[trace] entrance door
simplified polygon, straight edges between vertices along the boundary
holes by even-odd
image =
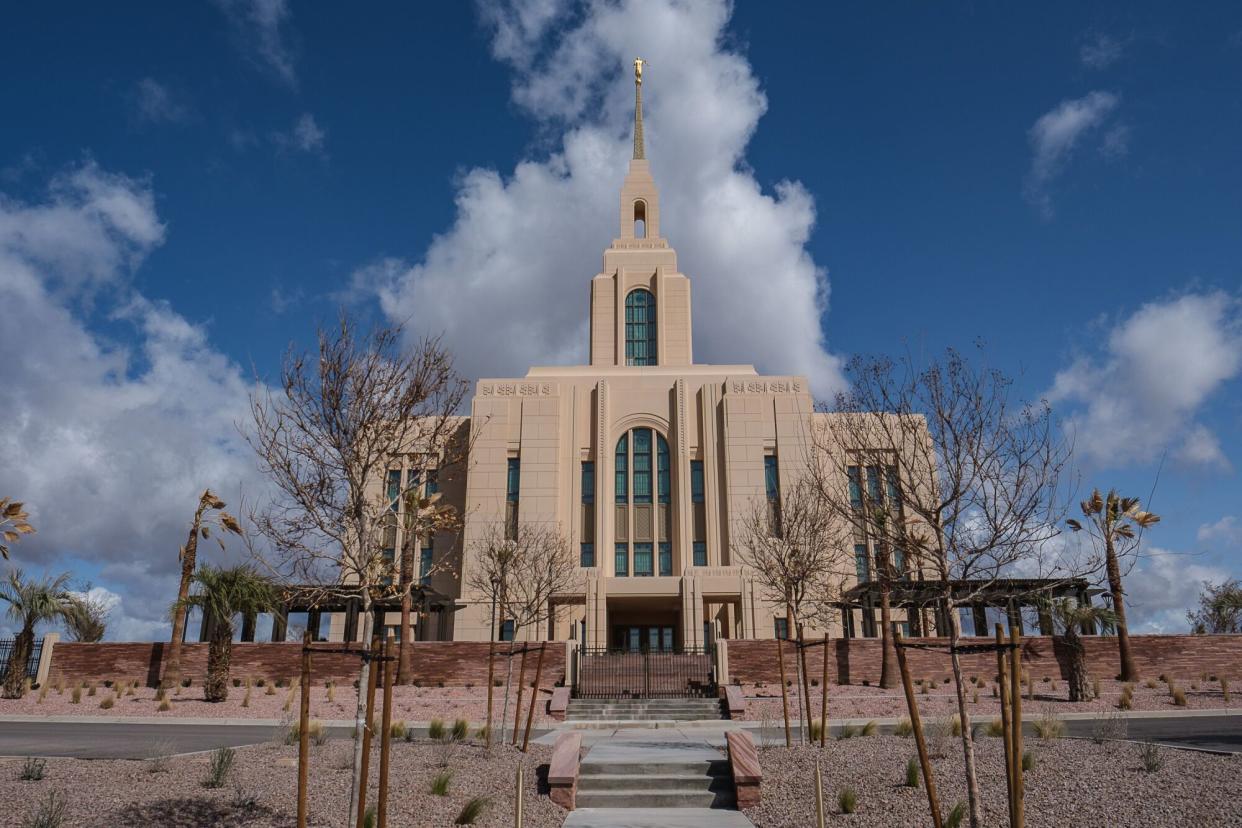
[[[628,652],[672,652],[674,648],[674,627],[670,625],[618,625],[613,628],[613,649]]]

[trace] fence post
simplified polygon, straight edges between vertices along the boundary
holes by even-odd
[[[815,768],[815,798],[816,806],[817,828],[825,828],[825,810],[823,786],[822,772],[819,758],[817,756]]]
[[[1011,717],[1012,722],[1014,765],[1014,827],[1021,828],[1024,824],[1024,782],[1022,766],[1023,746],[1021,686],[1021,634],[1015,625],[1010,625],[1010,668],[1012,703]]]
[[[903,638],[900,630],[894,630],[894,641],[903,687],[907,702],[912,726],[924,779],[924,783],[934,828],[943,828],[942,818],[931,765],[914,691],[907,664]]]
[[[312,636],[310,630],[305,630],[303,637],[303,647],[301,659],[301,687],[299,713],[299,744],[297,806],[297,828],[306,828],[308,815],[309,730],[310,689],[311,677],[311,660],[310,645]]]
[[[394,640],[393,635],[390,631],[383,645],[382,655],[383,659],[383,704],[378,796],[377,828],[387,828],[387,809],[392,707],[393,685],[393,666],[392,656]],[[408,636],[408,629],[402,632]]]
[[[516,777],[514,824],[515,828],[523,828],[524,812],[524,770],[523,766],[520,762],[517,766]]]
[[[1007,675],[1009,668],[1007,653],[1008,647],[1002,625],[998,623],[994,626],[997,646],[998,682],[998,693],[1000,700],[1002,731],[1004,742],[1008,809],[1010,826],[1015,826],[1014,768],[1015,764],[1013,750],[1012,730],[1009,693],[1009,684]]]
[[[783,639],[778,637],[777,642],[779,670],[782,696],[782,701],[786,747],[792,747],[792,741],[789,715],[788,698],[786,686],[786,674],[784,665],[783,648]]]

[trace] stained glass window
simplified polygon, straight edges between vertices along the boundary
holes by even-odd
[[[623,434],[618,441],[615,456],[615,476],[616,500],[618,504],[628,503],[628,434]]]
[[[654,574],[653,565],[653,551],[651,543],[634,543],[634,572],[635,576],[651,576]]]
[[[626,329],[626,364],[632,366],[649,366],[657,364],[656,316],[656,307],[654,295],[646,289],[639,288],[630,292],[625,299]]]
[[[652,431],[648,429],[636,429],[632,432],[634,440],[632,485],[635,503],[652,503],[652,456]]]

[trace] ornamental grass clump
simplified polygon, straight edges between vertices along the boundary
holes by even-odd
[[[46,766],[46,760],[35,757],[26,757],[23,763],[19,776],[20,781],[41,781],[44,777]]]
[[[60,828],[65,824],[67,808],[67,802],[58,791],[52,790],[40,804],[37,811],[26,819],[23,823],[23,828]]]
[[[943,821],[945,828],[960,828],[964,820],[966,812],[966,807],[964,802],[957,802]]]
[[[456,741],[462,741],[466,740],[469,734],[469,722],[465,719],[460,718],[455,720],[452,728],[451,735],[452,739]]]
[[[163,699],[157,708],[158,712],[167,712],[171,709],[171,705],[169,699]]]
[[[71,693],[71,700],[70,700],[72,704],[80,704],[82,696],[82,691],[80,687],[74,687]]]
[[[860,731],[859,726],[848,724],[843,724],[840,729],[836,739],[841,740],[845,740],[850,739],[858,735]]]
[[[1032,723],[1037,736],[1045,741],[1060,738],[1065,734],[1065,724],[1056,714],[1047,708],[1038,720]]]
[[[429,791],[432,795],[439,796],[447,796],[453,775],[453,771],[449,769],[444,769],[436,774],[430,782]]]
[[[1187,698],[1185,692],[1179,687],[1174,686],[1172,692],[1172,701],[1175,706],[1183,707],[1187,707]]]
[[[466,802],[453,824],[462,825],[475,824],[487,809],[490,804],[490,799],[486,797],[475,797]]]
[[[1125,685],[1122,690],[1117,705],[1120,710],[1131,710],[1133,706],[1133,691],[1131,685]]]
[[[1023,771],[1029,771],[1033,769],[1035,765],[1035,756],[1029,751],[1024,751],[1021,763]]]
[[[990,737],[1001,738],[1004,734],[1004,726],[1003,721],[999,718],[995,718],[987,723],[985,731],[986,735]]]
[[[850,786],[842,789],[838,792],[837,801],[840,811],[844,814],[854,814],[857,808],[858,800],[856,792]]]
[[[440,741],[444,739],[446,730],[444,721],[437,717],[431,720],[428,727],[428,737],[433,740]]]
[[[1230,697],[1229,682],[1227,678],[1222,675],[1219,680],[1223,696],[1223,700],[1227,705],[1230,701]]]
[[[894,728],[894,735],[907,738],[913,736],[913,726],[911,722],[908,718],[900,718]]]
[[[212,752],[208,767],[208,772],[202,783],[204,787],[214,789],[222,788],[232,770],[236,757],[235,751],[229,747],[222,747]]]
[[[101,709],[108,710],[112,709],[115,704],[115,697],[111,694],[100,701],[99,706]]]
[[[910,757],[907,762],[905,770],[905,777],[904,786],[911,788],[918,788],[920,785],[920,766],[916,757]]]
[[[1153,743],[1143,743],[1139,749],[1139,754],[1140,762],[1144,770],[1148,773],[1155,773],[1161,770],[1164,764],[1164,757],[1162,749],[1157,745]]]
[[[406,739],[408,731],[407,722],[403,719],[390,722],[390,737],[394,739]]]
[[[862,726],[859,736],[868,737],[876,735],[878,728],[876,721],[869,721]]]

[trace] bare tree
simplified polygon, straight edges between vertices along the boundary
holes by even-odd
[[[174,686],[180,679],[182,647],[190,604],[186,601],[197,564],[197,548],[199,539],[206,539],[210,537],[212,526],[237,535],[242,535],[241,526],[233,516],[224,511],[226,503],[208,489],[201,495],[192,520],[186,544],[179,549],[179,561],[181,565],[181,575],[177,599],[174,603],[172,633],[168,658],[164,671],[162,682],[165,687]],[[218,534],[216,540],[223,552],[224,546],[223,541]]]
[[[1027,574],[1043,561],[1044,545],[1057,535],[1064,500],[1059,483],[1070,451],[1055,433],[1047,404],[1023,404],[1012,399],[1010,379],[998,371],[973,366],[957,352],[949,351],[941,360],[919,367],[909,357],[897,363],[885,358],[855,358],[848,367],[852,390],[838,397],[829,416],[818,420],[815,442],[825,456],[820,490],[832,510],[874,548],[902,551],[912,568],[931,579],[924,584],[947,610],[949,651],[960,720],[971,825],[982,825],[981,801],[959,650],[962,633],[956,607],[973,601],[1019,567]],[[877,510],[850,492],[846,470],[855,457],[864,460],[883,456],[880,486],[889,490],[881,500],[901,507]]]
[[[1115,615],[1120,664],[1120,679],[1131,683],[1139,678],[1131,650],[1126,616],[1121,562],[1129,561],[1131,567],[1136,559],[1139,546],[1141,531],[1160,521],[1159,515],[1141,510],[1139,498],[1121,496],[1113,489],[1105,497],[1096,488],[1089,499],[1082,501],[1080,506],[1085,523],[1070,518],[1066,524],[1075,532],[1086,532],[1090,537],[1093,545],[1102,555],[1102,563],[1107,576]]]
[[[270,569],[287,583],[318,586],[324,597],[347,595],[361,601],[364,642],[371,638],[374,602],[392,589],[393,565],[382,552],[382,522],[391,512],[391,503],[383,495],[383,483],[392,464],[404,455],[437,456],[459,423],[455,414],[466,393],[466,384],[454,371],[451,355],[433,338],[405,348],[400,327],[381,327],[359,333],[343,311],[336,327],[319,329],[317,350],[310,355],[291,349],[283,360],[279,390],[255,394],[251,400],[253,431],[247,435],[276,491],[273,500],[254,512],[252,519],[271,547],[264,555]],[[354,773],[348,814],[356,813],[363,733],[366,726],[365,693],[360,691],[356,708]],[[362,661],[358,687],[367,687],[369,664]]]
[[[554,619],[555,608],[554,599],[574,592],[582,581],[582,571],[566,537],[555,523],[525,522],[512,526],[500,521],[491,525],[472,541],[465,582],[472,591],[496,603],[500,621],[512,621],[513,631],[509,649],[510,656],[521,631],[531,628],[536,635],[538,628]],[[501,729],[506,719],[512,664],[510,657]]]

